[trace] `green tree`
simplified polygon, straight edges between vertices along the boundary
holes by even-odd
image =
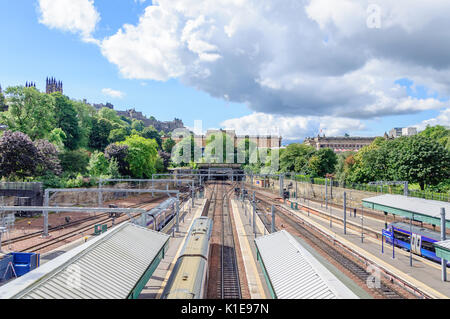
[[[157,149],[157,145],[156,141],[150,139],[146,139],[140,136],[136,135],[128,136],[125,141],[119,143],[120,145],[124,145],[128,146],[128,154],[125,160],[128,162],[130,171],[133,177],[138,178],[151,178],[152,174],[156,172],[155,164],[158,156]]]
[[[92,176],[98,177],[104,175],[108,175],[108,171],[109,167],[110,164],[106,158],[105,159],[104,153],[97,151],[95,151],[91,156],[87,169],[89,174]]]
[[[382,138],[377,138],[369,145],[364,147],[353,156],[351,160],[348,161],[348,181],[356,183],[363,183],[380,180],[391,180],[389,162],[390,155],[397,140],[386,140]]]
[[[23,179],[26,177],[33,176],[36,172],[38,165],[41,161],[41,157],[39,151],[28,136],[21,132],[5,131],[3,135],[0,139],[0,176],[12,179]]]
[[[126,176],[130,175],[128,164],[126,160],[128,155],[128,146],[126,145],[120,145],[116,143],[115,143],[108,145],[105,149],[105,157],[110,161],[114,159],[117,163],[118,165],[119,173],[124,176]]]
[[[402,137],[397,140],[397,147],[395,147],[395,151],[391,152],[390,161],[390,165],[393,179],[398,180],[406,180],[412,183],[418,183],[423,191],[426,185],[436,185],[445,180],[450,179],[450,152],[437,142],[429,138],[419,135],[409,137]]]
[[[308,163],[311,157],[315,152],[314,148],[308,145],[296,143],[294,143],[287,146],[280,155],[280,172],[296,172],[300,173],[305,172],[308,168]]]
[[[90,157],[88,151],[81,149],[71,151],[69,150],[59,154],[60,162],[64,173],[67,173],[75,176],[79,173],[84,175],[87,171],[87,167],[89,163]]]
[[[53,97],[49,95],[41,93],[33,87],[27,88],[20,86],[16,86],[7,88],[6,92],[9,107],[8,111],[0,114],[0,123],[8,125],[10,130],[23,132],[33,140],[47,138],[49,134],[55,127],[55,119],[54,115],[55,106],[55,102]]]
[[[78,115],[76,110],[74,106],[68,97],[63,95],[59,92],[57,92],[52,94],[55,101],[55,111],[56,127],[61,128],[64,132],[66,136],[64,143],[65,147],[70,150],[74,150],[78,147],[80,140],[80,129],[78,119]]]
[[[6,99],[2,91],[1,86],[0,89],[0,112],[1,112],[5,111],[7,107],[6,103]]]
[[[173,139],[169,137],[164,141],[162,145],[162,149],[166,152],[170,154],[171,153],[173,148],[176,144],[176,143]]]
[[[89,140],[93,124],[93,120],[95,117],[96,113],[95,109],[91,106],[82,102],[78,101],[71,101],[73,105],[76,110],[79,123],[80,134],[78,146],[81,148],[87,148],[89,144]]]
[[[121,120],[121,118],[116,114],[118,113],[114,110],[109,108],[103,107],[98,112],[98,117],[102,119],[108,120],[111,124],[113,128],[118,128],[122,127],[127,126],[127,123]]]
[[[337,156],[337,163],[335,168],[336,180],[342,183],[346,181],[348,177],[349,171],[349,164],[352,163],[353,158],[352,157],[357,153],[352,151],[347,151],[345,152],[339,153]],[[350,157],[352,158],[350,161]]]
[[[138,132],[142,132],[144,130],[145,126],[143,122],[144,121],[133,119],[131,126],[131,128],[137,131]]]
[[[103,150],[109,143],[108,139],[111,131],[113,127],[110,121],[106,119],[102,118],[98,119],[93,117],[92,125],[92,129],[90,133],[89,143],[88,146],[96,150]]]
[[[120,129],[115,129],[111,130],[108,139],[109,143],[112,143],[124,141],[128,135],[126,130],[123,128],[118,128]]]
[[[142,131],[142,137],[149,139],[153,139],[157,142],[159,150],[162,146],[162,141],[161,137],[159,133],[153,126],[151,126],[144,128]]]
[[[448,150],[450,151],[450,129],[440,125],[433,126],[427,125],[426,129],[418,134],[418,135],[423,136],[429,138],[438,142],[442,145]]]
[[[325,177],[326,174],[330,174],[334,173],[335,167],[337,163],[337,157],[333,150],[329,148],[322,148],[313,155],[308,162],[308,166],[311,173],[316,176]]]

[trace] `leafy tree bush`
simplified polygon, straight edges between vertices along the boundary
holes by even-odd
[[[394,152],[391,152],[390,163],[391,173],[394,180],[406,180],[412,183],[418,183],[423,191],[426,185],[436,185],[445,180],[450,178],[450,152],[437,142],[429,138],[418,135],[410,137],[403,137],[398,139],[398,144]]]
[[[157,156],[157,144],[155,140],[147,139],[137,135],[133,135],[128,137],[124,142],[119,143],[120,145],[124,145],[128,146],[128,154],[125,160],[128,162],[130,170],[132,176],[136,178],[151,178],[151,175],[155,173],[156,170],[155,167]]]
[[[0,139],[0,176],[12,179],[24,179],[25,177],[34,176],[36,172],[38,164],[40,161],[40,155],[39,151],[28,136],[21,132],[12,132],[8,130],[4,132],[3,136]]]
[[[90,157],[88,151],[81,149],[71,151],[67,151],[59,154],[60,163],[64,172],[66,173],[79,174],[77,173],[83,174],[87,172],[87,165],[88,167]]]
[[[91,156],[87,169],[90,176],[99,177],[103,175],[107,175],[108,173],[109,163],[107,159],[105,157],[104,153],[97,151],[95,151]]]
[[[96,119],[98,118],[93,118],[92,125],[92,129],[90,133],[89,142],[89,147],[96,150],[103,150],[109,143],[108,139],[111,131],[113,128],[111,123],[109,120],[102,118]]]
[[[1,122],[9,126],[10,131],[19,131],[24,133],[29,136],[32,140],[38,139],[47,138],[49,133],[56,127],[54,114],[55,104],[54,98],[50,95],[41,93],[33,87],[27,88],[20,86],[8,87],[5,92],[7,96],[9,107],[8,111],[0,114],[0,122]]]
[[[176,144],[176,142],[171,138],[169,138],[165,140],[162,145],[162,148],[164,152],[171,153],[173,148]]]
[[[162,140],[160,134],[153,126],[151,126],[144,128],[142,131],[142,137],[149,139],[153,139],[157,142],[158,146],[158,148],[161,148],[162,146]]]
[[[280,172],[305,172],[308,168],[308,163],[311,157],[315,152],[314,148],[308,145],[295,143],[287,146],[283,151],[280,156]]]
[[[129,165],[126,159],[127,159],[128,153],[128,146],[126,145],[122,145],[115,143],[107,146],[105,150],[105,157],[110,161],[114,159],[117,163],[119,172],[122,176],[126,176],[130,175]]]
[[[60,175],[62,172],[60,161],[58,157],[59,153],[57,149],[53,144],[46,140],[38,140],[34,142],[34,144],[38,150],[39,156],[39,161],[37,164],[37,168],[36,172],[38,175],[42,175],[46,173],[51,173],[55,175]]]
[[[78,115],[76,110],[69,98],[58,92],[52,94],[54,98],[55,102],[55,109],[56,127],[61,128],[64,132],[66,136],[64,140],[64,146],[70,150],[73,150],[77,148],[80,140],[80,129],[78,119]]]

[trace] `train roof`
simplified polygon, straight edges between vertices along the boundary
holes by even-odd
[[[434,240],[439,241],[440,239],[440,233],[421,227],[413,225],[412,226],[412,232],[419,235],[427,237]],[[393,227],[404,229],[404,230],[409,232],[410,228],[410,224],[409,223],[399,222],[394,222],[389,225],[395,226]]]
[[[209,248],[209,239],[212,228],[212,220],[208,218],[203,217],[195,219],[190,229],[181,255],[201,255],[207,257],[205,255]]]
[[[195,219],[190,229],[182,252],[176,263],[165,289],[163,293],[163,298],[172,299],[193,299],[202,298],[198,294],[201,289],[203,282],[203,274],[206,270],[209,248],[209,240],[212,227],[212,219],[205,217]]]

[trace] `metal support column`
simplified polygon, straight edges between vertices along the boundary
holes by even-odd
[[[256,239],[256,224],[255,226],[256,222],[255,224],[256,210],[255,193],[254,191],[253,194],[253,232]]]
[[[44,210],[43,212],[44,216],[44,228],[43,237],[47,237],[49,236],[48,231],[48,210]],[[47,189],[44,194],[44,205],[42,206],[48,207],[49,205],[49,192]]]
[[[347,218],[346,211],[346,192],[344,192],[343,203],[343,210],[344,216],[343,214],[344,228],[344,234],[346,234],[346,216]]]
[[[102,192],[103,191],[99,191],[98,196],[98,207],[102,207],[103,203],[102,196]],[[102,183],[103,181],[100,177],[99,184],[99,189],[101,190],[102,188]]]
[[[179,194],[177,194],[176,209],[176,232],[179,232],[179,213],[180,209],[179,204],[180,203],[179,198]]]
[[[275,231],[275,207],[276,206],[272,205],[271,210],[272,215],[272,219],[271,232],[274,233]]]
[[[441,210],[440,215],[441,213],[441,241],[445,241],[446,239],[446,223],[445,212],[445,208],[442,207]],[[446,271],[447,265],[447,260],[443,259],[441,260],[442,274],[442,281],[447,281],[447,269]]]
[[[327,210],[328,206],[328,196],[327,198],[328,193],[328,189],[327,178],[325,178],[325,206]]]
[[[279,184],[280,192],[280,196],[283,196],[284,198],[284,176],[285,175],[281,174],[279,176]]]
[[[412,214],[412,217],[410,219],[410,257],[409,255],[410,264],[411,268],[413,266],[412,263],[412,246],[413,238],[412,234],[413,236],[412,229],[412,221],[414,217],[414,214]],[[394,242],[393,245],[394,247]]]

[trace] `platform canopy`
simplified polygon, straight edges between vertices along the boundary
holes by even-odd
[[[170,236],[129,223],[124,223],[61,255],[23,276],[12,281],[0,288],[0,299],[118,299],[137,298],[159,263],[164,256]]]
[[[259,237],[254,240],[257,247],[258,260],[260,261],[268,286],[273,298],[282,299],[354,299],[358,298],[357,296],[298,242],[294,237],[284,230],[282,231]]]
[[[436,252],[436,256],[437,256],[448,261],[450,260],[450,240],[444,240],[446,241],[442,241],[435,243],[434,244]]]
[[[377,210],[405,217],[435,225],[441,225],[441,208],[445,208],[446,216],[446,228],[450,227],[450,203],[441,201],[430,200],[400,195],[385,194],[383,195],[367,198],[362,200],[363,206],[375,210]]]

